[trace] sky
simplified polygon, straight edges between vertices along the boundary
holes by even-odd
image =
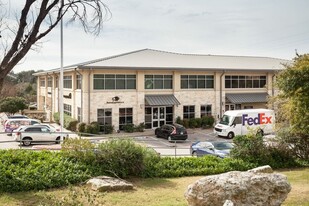
[[[112,14],[111,19],[105,22],[101,33],[97,36],[85,33],[79,24],[64,25],[63,31],[64,65],[68,65],[124,53],[147,48],[179,53],[194,54],[228,55],[247,56],[258,56],[288,59],[294,58],[296,49],[299,54],[309,53],[309,0],[303,0],[189,0],[102,0],[108,6]],[[25,70],[46,70],[60,67],[60,28],[56,27],[44,40],[41,48],[37,51],[32,51],[28,53],[25,59],[14,68],[15,73]],[[11,1],[12,7],[14,7],[14,1]]]

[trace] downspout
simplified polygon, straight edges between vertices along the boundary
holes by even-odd
[[[274,85],[275,74],[273,74],[272,77],[272,97],[274,97],[275,96]],[[274,111],[274,101],[272,101],[272,108]]]
[[[87,122],[89,125],[90,121],[90,79],[92,68],[90,71],[89,69],[88,78],[88,122]]]
[[[50,104],[51,108],[50,114],[49,118],[49,121],[51,121],[52,117],[51,119],[53,111],[53,91],[52,93],[53,88],[53,84],[52,83],[51,90],[51,106]],[[47,98],[48,96],[48,77],[51,77],[53,80],[53,77],[47,73]]]
[[[75,67],[75,71],[81,76],[81,122],[83,122],[83,111],[82,113],[83,109],[83,76]]]
[[[220,76],[220,119],[222,116],[222,103],[223,105],[222,96],[222,79],[226,71],[224,70],[223,70],[221,75]]]

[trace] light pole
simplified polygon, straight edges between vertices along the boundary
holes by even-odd
[[[61,15],[60,28],[60,57],[60,78],[59,89],[60,87],[59,94],[59,110],[60,116],[61,134],[62,134],[64,125],[64,116],[63,99],[63,22],[62,17]],[[63,4],[63,1],[61,1],[61,8]],[[61,135],[62,138],[63,135]]]

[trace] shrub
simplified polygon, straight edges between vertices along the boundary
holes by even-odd
[[[213,116],[203,116],[202,118],[202,122],[201,124],[203,128],[208,128],[212,127],[215,121]]]
[[[81,124],[80,122],[77,126],[78,130],[78,132],[83,133],[85,132],[86,123],[81,122]]]
[[[71,127],[76,130],[72,130],[75,131],[76,131],[77,120],[74,119],[70,116],[66,114],[64,114],[64,123],[63,127],[69,130],[70,130],[70,126]],[[53,114],[54,119],[57,124],[60,124],[60,116],[59,112]],[[72,122],[74,123],[71,123]]]
[[[128,125],[124,125],[124,131],[129,133],[133,133],[134,131],[134,124],[126,124]]]
[[[263,140],[263,137],[259,135],[242,135],[234,137],[233,142],[235,143],[235,147],[231,151],[231,155],[233,158],[240,159],[244,160],[244,161],[259,165],[269,165],[273,168],[284,168],[297,166],[299,165],[288,151],[286,147],[281,147],[280,145],[272,146],[266,146]]]
[[[144,132],[145,126],[145,124],[143,123],[138,124],[140,125],[134,126],[134,131],[137,132]]]
[[[102,128],[104,133],[107,134],[112,134],[114,130],[114,126],[110,125],[104,125],[100,127]]]
[[[76,131],[77,130],[77,126],[78,122],[77,120],[74,120],[70,121],[67,128],[65,128],[71,131]]]
[[[196,124],[196,128],[198,128],[202,127],[202,119],[200,118],[195,118]]]
[[[180,116],[179,115],[176,119],[176,123],[179,124],[183,125],[183,121],[182,121]]]
[[[196,128],[198,124],[197,123],[196,119],[194,118],[190,119],[189,120],[189,127],[192,128]]]
[[[91,122],[91,124],[90,124],[92,128],[92,134],[99,134],[100,130],[100,126],[98,122]]]
[[[183,124],[182,124],[185,128],[189,128],[189,120],[187,119],[183,119],[183,123],[182,121]]]

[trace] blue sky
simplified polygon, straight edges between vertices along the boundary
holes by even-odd
[[[123,53],[146,48],[182,53],[222,55],[261,56],[289,59],[295,58],[295,48],[300,54],[309,52],[309,4],[309,0],[189,0],[125,0],[106,0],[105,2],[109,7],[112,13],[112,18],[104,23],[103,29],[100,35],[96,36],[85,34],[78,24],[64,26],[64,65],[68,65],[104,57]],[[57,28],[43,40],[43,44],[39,51],[31,51],[23,61],[13,70],[17,72],[32,69],[36,70],[43,69],[43,70],[56,68],[60,67],[60,29]]]

